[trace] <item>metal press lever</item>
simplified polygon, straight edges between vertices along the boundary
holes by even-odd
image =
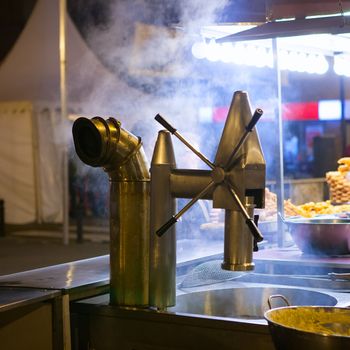
[[[255,223],[253,218],[250,217],[236,192],[230,183],[230,182],[225,179],[225,170],[233,166],[230,164],[249,134],[252,130],[263,113],[261,109],[257,109],[253,115],[249,123],[245,128],[246,130],[231,154],[227,163],[224,169],[217,167],[200,152],[193,147],[178,131],[159,114],[156,115],[155,119],[165,128],[182,142],[214,171],[221,174],[219,180],[209,182],[207,186],[187,203],[184,208],[180,210],[177,214],[173,216],[160,228],[156,232],[157,236],[162,236],[172,225],[176,223],[179,218],[196,203],[199,199],[203,197],[215,186],[223,182],[225,183],[228,188],[231,195],[245,219],[245,221],[250,231],[257,242],[261,242],[263,240],[263,236]]]
[[[162,126],[175,136],[184,144],[194,153],[205,163],[212,169],[214,169],[215,165],[200,152],[193,147],[180,133],[159,114],[155,115],[155,120],[159,122]]]
[[[214,182],[212,180],[207,186],[182,208],[176,215],[172,216],[170,220],[166,222],[163,226],[156,231],[156,233],[159,237],[163,235],[172,225],[176,223],[181,216],[186,212],[203,196],[214,186]]]
[[[245,221],[250,230],[250,231],[257,242],[261,242],[263,239],[263,237],[260,231],[253,218],[250,217],[244,206],[239,198],[237,194],[232,187],[232,186],[226,179],[225,182],[227,186],[232,197],[238,206],[246,221]]]

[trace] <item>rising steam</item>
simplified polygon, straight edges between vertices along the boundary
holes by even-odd
[[[215,23],[219,11],[223,9],[227,1],[215,1],[203,6],[203,2],[198,0],[180,1],[175,5],[140,0],[138,1],[118,1],[109,6],[109,21],[101,26],[91,28],[87,40],[97,55],[113,74],[115,78],[110,81],[98,82],[99,77],[96,75],[96,90],[92,92],[89,100],[93,102],[95,111],[100,106],[101,112],[116,116],[121,119],[126,128],[133,129],[137,123],[153,123],[155,134],[158,128],[152,120],[155,114],[162,113],[181,124],[184,120],[188,129],[196,126],[198,109],[199,105],[205,103],[209,106],[212,102],[209,96],[203,96],[203,82],[196,77],[191,60],[189,48],[193,42],[193,38],[199,35],[199,29],[202,25]]]

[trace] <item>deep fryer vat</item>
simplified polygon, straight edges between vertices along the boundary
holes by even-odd
[[[179,295],[177,298],[175,307],[168,309],[172,312],[205,315],[209,316],[226,317],[245,319],[263,319],[265,311],[269,310],[268,299],[271,295],[279,294],[283,295],[287,298],[291,305],[324,305],[333,306],[337,304],[337,299],[328,294],[321,292],[297,288],[269,287],[239,287],[235,288],[209,290]],[[286,305],[282,304],[280,305],[275,305],[275,307]]]

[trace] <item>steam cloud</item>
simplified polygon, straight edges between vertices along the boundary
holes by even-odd
[[[109,22],[97,28],[92,26],[88,38],[89,44],[112,73],[109,79],[102,81],[96,75],[96,89],[91,92],[85,107],[86,113],[93,113],[102,116],[113,116],[120,120],[124,128],[143,138],[146,155],[150,160],[159,125],[152,119],[159,112],[186,136],[186,132],[191,131],[189,138],[194,144],[199,143],[192,135],[199,134],[198,109],[202,106],[215,106],[215,94],[205,92],[208,87],[201,77],[201,70],[196,67],[189,56],[192,43],[200,38],[200,30],[202,26],[216,23],[220,12],[228,5],[228,0],[211,1],[195,0],[179,0],[175,6],[158,1],[136,0],[123,0],[114,2],[110,9]],[[246,89],[249,93],[253,107],[261,107],[270,119],[275,117],[275,112],[270,106],[276,106],[275,83],[265,84],[275,78],[270,75],[264,80],[252,79],[252,74],[247,74],[247,70],[235,70],[223,69],[218,62],[209,85],[220,86],[231,93],[237,90]],[[260,136],[266,136],[266,143],[262,142],[268,166],[275,161],[271,158],[275,153],[275,145],[271,132],[271,125],[264,124]],[[174,141],[178,166],[182,166],[182,157],[185,153],[183,145],[179,145]],[[172,18],[167,17],[169,12],[175,11],[176,22],[172,24]],[[215,140],[213,145],[206,147],[213,149],[219,140]],[[192,251],[199,251],[196,246]]]
[[[97,27],[91,27],[86,41],[103,63],[112,73],[108,79],[101,80],[96,74],[95,87],[89,94],[83,109],[87,115],[112,116],[120,120],[124,128],[142,137],[146,156],[150,161],[158,131],[161,127],[154,121],[154,116],[159,112],[195,145],[199,146],[198,136],[200,132],[198,118],[199,107],[214,105],[213,97],[206,91],[207,87],[194,67],[190,49],[194,41],[200,39],[200,30],[202,26],[216,23],[218,14],[225,6],[228,0],[223,0],[206,3],[204,7],[201,0],[182,0],[171,6],[159,1],[135,0],[137,1],[116,1],[109,9],[109,22]],[[186,158],[194,158],[186,151],[185,146],[174,140],[177,163],[179,167],[189,167]],[[186,217],[190,218],[195,215],[195,211],[190,211]],[[84,75],[84,63],[82,57],[81,74]],[[218,140],[211,148],[216,148]]]
[[[235,90],[244,90],[249,87],[260,97],[262,89],[250,82],[252,76],[246,75],[246,70],[238,71],[229,71],[218,63],[215,67],[215,73],[211,72],[209,81],[200,74],[209,67],[198,68],[191,56],[191,47],[194,41],[200,40],[200,27],[217,23],[221,12],[228,3],[228,0],[220,0],[203,4],[202,0],[178,1],[175,7],[144,0],[135,1],[116,1],[109,9],[109,21],[101,26],[91,28],[87,40],[100,59],[113,74],[108,80],[102,81],[96,75],[96,88],[91,94],[85,107],[87,112],[102,116],[114,116],[122,122],[122,126],[136,135],[142,137],[146,155],[150,161],[159,126],[153,119],[157,112],[161,114],[194,144],[201,144],[195,136],[201,134],[198,112],[200,107],[214,107],[217,97],[225,93],[214,91],[216,87],[221,87],[230,98]],[[190,157],[183,145],[174,140],[176,158],[178,167],[189,167],[185,159]],[[206,150],[215,150],[221,134],[216,132],[215,138],[201,140],[206,143],[204,153],[212,159],[213,151],[210,155]],[[222,100],[221,105],[229,105],[230,100]],[[167,17],[168,12],[174,11],[171,18]],[[264,95],[261,99],[267,101]],[[265,105],[258,105],[264,109]],[[215,133],[211,129],[209,133]]]
[[[93,102],[86,105],[86,110],[93,110],[101,116],[106,115],[114,116],[122,122],[123,127],[143,137],[146,154],[150,157],[150,150],[153,146],[159,126],[153,119],[156,113],[160,113],[180,129],[195,130],[198,125],[198,108],[203,105],[209,106],[213,103],[211,97],[203,94],[203,84],[200,79],[196,79],[190,55],[190,48],[195,38],[199,36],[199,30],[201,26],[215,23],[219,12],[227,5],[227,0],[223,0],[207,3],[203,7],[203,2],[198,0],[185,1],[181,0],[175,5],[169,5],[143,0],[134,1],[115,1],[109,9],[109,22],[99,27],[91,27],[87,41],[103,62],[115,76],[108,81],[97,81],[100,77],[96,76],[96,88],[91,94],[88,100]],[[171,10],[173,18],[168,18]],[[169,23],[175,19],[176,23]]]

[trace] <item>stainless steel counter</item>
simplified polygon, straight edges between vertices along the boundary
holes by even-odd
[[[232,281],[228,281],[213,285],[187,289],[188,295],[182,290],[178,290],[177,306],[166,311],[161,311],[142,309],[123,308],[109,305],[108,294],[75,302],[71,309],[74,320],[73,325],[75,341],[84,348],[88,346],[101,350],[124,349],[217,349],[238,350],[243,349],[270,350],[274,349],[266,321],[260,316],[256,316],[257,311],[266,307],[258,304],[249,298],[258,292],[262,301],[266,302],[269,295],[277,293],[286,295],[293,305],[293,294],[297,305],[304,305],[310,301],[317,303],[313,298],[319,294],[326,298],[326,305],[350,306],[350,294],[313,290],[309,288],[296,288]],[[184,303],[184,298],[188,298],[188,302]]]
[[[174,312],[158,312],[154,310],[135,310],[110,306],[108,297],[109,285],[109,255],[47,267],[0,277],[0,311],[13,310],[32,303],[39,303],[46,300],[53,300],[64,320],[60,336],[55,338],[67,345],[70,340],[70,319],[74,319],[73,326],[80,338],[73,341],[92,341],[89,337],[93,335],[93,342],[101,342],[101,349],[112,349],[116,343],[124,342],[124,348],[133,348],[137,349],[146,344],[151,349],[176,344],[180,347],[209,349],[216,346],[225,349],[237,349],[252,346],[260,350],[273,349],[266,323],[232,318]],[[179,296],[185,292],[240,287],[261,287],[265,282],[265,287],[278,284],[310,287],[332,291],[332,296],[336,297],[338,306],[350,306],[350,294],[335,294],[333,286],[342,291],[342,285],[349,291],[349,282],[342,283],[328,280],[319,276],[278,276],[281,267],[287,267],[295,273],[300,270],[307,274],[310,268],[314,271],[350,271],[350,258],[345,256],[333,258],[305,256],[295,249],[278,249],[274,250],[262,250],[255,254],[256,272],[244,275],[234,280],[222,282],[216,285],[178,291]],[[216,259],[220,267],[221,254],[180,263],[177,268],[180,275],[186,274],[199,264]]]
[[[72,301],[87,298],[109,292],[109,255],[99,257],[31,270],[0,277],[0,311],[8,311],[2,319],[0,330],[0,342],[12,349],[19,348],[26,348],[26,344],[35,344],[30,348],[41,349],[55,349],[62,350],[71,349],[70,318],[70,305]],[[20,339],[16,339],[16,334],[20,335]],[[26,332],[27,328],[32,331]]]
[[[89,290],[96,291],[98,288],[102,292],[98,294],[103,294],[103,291],[108,292],[109,280],[109,255],[102,256],[28,271],[2,276],[0,276],[0,289],[3,287],[20,287],[51,290],[60,290],[62,293],[71,295],[71,301],[80,297],[83,292]],[[312,273],[301,280],[296,269],[300,268],[304,276],[311,268],[325,272],[324,276],[326,277],[328,271],[350,271],[350,257],[346,256],[338,257],[329,257],[307,256],[301,253],[298,249],[292,248],[287,249],[274,249],[262,250],[254,254],[254,258],[256,265],[256,270],[252,273],[242,277],[242,281],[249,282],[253,282],[258,280],[263,283],[272,282],[279,282],[282,278],[279,270],[283,267],[288,267],[293,270],[292,274],[284,275],[284,278],[288,280],[287,283],[293,285],[293,281],[303,283],[309,280],[309,287],[317,287],[317,283],[323,283],[320,288],[327,288],[327,285],[340,289],[340,282],[321,279],[319,273],[312,278]],[[220,259],[221,255],[219,254],[210,257],[198,259],[178,264],[178,272],[183,275],[197,265],[209,260]],[[349,281],[346,285],[347,289],[349,288]]]
[[[70,295],[70,300],[91,296],[108,292],[109,286],[109,254],[103,256],[56,265],[3,276],[0,276],[0,290],[4,287],[20,287],[37,289],[58,290],[62,293]]]
[[[63,342],[61,318],[56,312],[59,303],[56,301],[60,300],[60,291],[23,288],[18,288],[2,287],[0,290],[0,339],[1,349],[25,349],[48,350],[57,350],[64,349]]]
[[[8,311],[17,308],[34,304],[45,301],[50,300],[60,295],[60,291],[50,290],[33,289],[25,288],[11,288],[8,287],[4,288],[0,288],[0,312]]]
[[[95,348],[100,350],[125,349],[147,349],[151,350],[168,349],[208,349],[236,350],[240,349],[273,350],[271,338],[266,325],[242,322],[218,317],[208,317],[199,315],[179,314],[168,312],[158,312],[154,310],[122,308],[108,305],[108,296],[101,296],[73,303],[71,308],[74,321],[72,327],[74,331],[74,342],[79,344],[80,348]]]
[[[270,293],[284,294],[290,296],[292,301],[295,294],[297,305],[313,302],[318,303],[314,299],[315,294],[322,294],[331,300],[329,305],[350,306],[350,294],[336,292],[350,289],[349,281],[333,281],[327,278],[327,271],[350,271],[350,261],[349,257],[330,258],[303,256],[297,249],[283,250],[262,250],[254,255],[257,272],[239,275],[234,273],[222,275],[233,280],[223,280],[219,283],[191,288],[183,288],[182,279],[194,269],[210,262],[209,270],[198,268],[195,275],[199,282],[203,282],[197,272],[202,270],[207,277],[221,278],[215,267],[219,269],[221,264],[221,254],[180,263],[177,267],[178,275],[178,287],[177,294],[179,298],[190,296],[188,303],[178,302],[178,306],[162,313],[154,310],[123,308],[109,305],[108,294],[79,301],[73,303],[71,309],[73,317],[74,341],[84,347],[85,345],[103,350],[111,350],[117,347],[121,349],[163,349],[167,348],[186,349],[211,349],[215,348],[235,350],[246,348],[253,348],[257,350],[270,350],[274,349],[266,321],[262,318],[238,318],[233,314],[227,317],[229,305],[234,309],[247,305],[242,314],[250,316],[245,311],[256,309],[252,300],[245,300],[258,293],[265,302]],[[299,276],[268,274],[279,272],[281,267],[285,267],[294,272],[312,273],[325,271],[322,275]],[[222,300],[222,294],[227,292],[229,300]],[[198,307],[193,306],[199,301],[203,303]],[[298,297],[304,298],[308,293],[309,295],[303,302]]]

